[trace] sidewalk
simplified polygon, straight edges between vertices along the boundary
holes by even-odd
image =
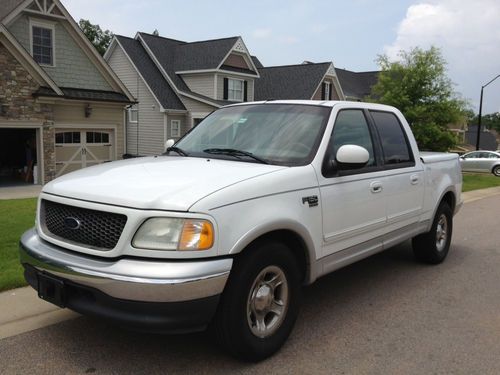
[[[42,188],[42,185],[23,185],[25,186],[5,187],[0,187],[0,200],[16,199],[27,198],[31,198],[38,197]]]
[[[36,291],[31,286],[7,291],[0,293],[0,339],[9,337],[71,319],[80,315],[67,309],[62,309],[38,298]],[[472,202],[484,198],[500,194],[500,187],[491,188],[472,191],[461,194],[465,203]]]

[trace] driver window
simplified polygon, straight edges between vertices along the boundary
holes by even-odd
[[[336,154],[339,148],[344,145],[357,145],[366,149],[369,153],[369,160],[365,167],[375,166],[375,160],[371,136],[366,119],[362,110],[341,110],[337,115],[329,148],[331,157],[335,157]]]

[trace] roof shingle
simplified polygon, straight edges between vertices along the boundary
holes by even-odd
[[[284,99],[310,99],[314,94],[321,81],[331,64],[329,61],[324,63],[310,63],[297,65],[293,65],[269,67],[260,68],[259,71],[261,79],[255,81],[255,100]]]
[[[357,72],[350,71],[348,70],[335,68],[336,72],[338,78],[343,91],[346,97],[350,98],[354,98],[359,100],[363,100],[366,96],[370,95],[371,87],[377,82],[378,78],[379,71]]]
[[[117,40],[123,47],[125,51],[146,82],[153,92],[154,95],[158,100],[164,109],[172,109],[185,110],[184,105],[174,91],[174,90],[165,79],[162,74],[151,59],[139,41],[134,39],[122,36],[116,35]]]

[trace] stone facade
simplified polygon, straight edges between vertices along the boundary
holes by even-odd
[[[33,97],[33,93],[38,90],[39,85],[32,76],[2,44],[0,44],[0,102],[2,106],[2,110],[0,116],[0,122],[14,128],[23,128],[21,121],[39,123],[42,125],[41,134],[42,148],[44,163],[44,182],[48,182],[55,177],[55,156],[53,106],[40,103]]]

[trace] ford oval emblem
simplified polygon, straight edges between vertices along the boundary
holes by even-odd
[[[73,217],[66,217],[64,220],[65,227],[72,230],[76,230],[80,228],[81,224],[81,222],[77,219]]]

